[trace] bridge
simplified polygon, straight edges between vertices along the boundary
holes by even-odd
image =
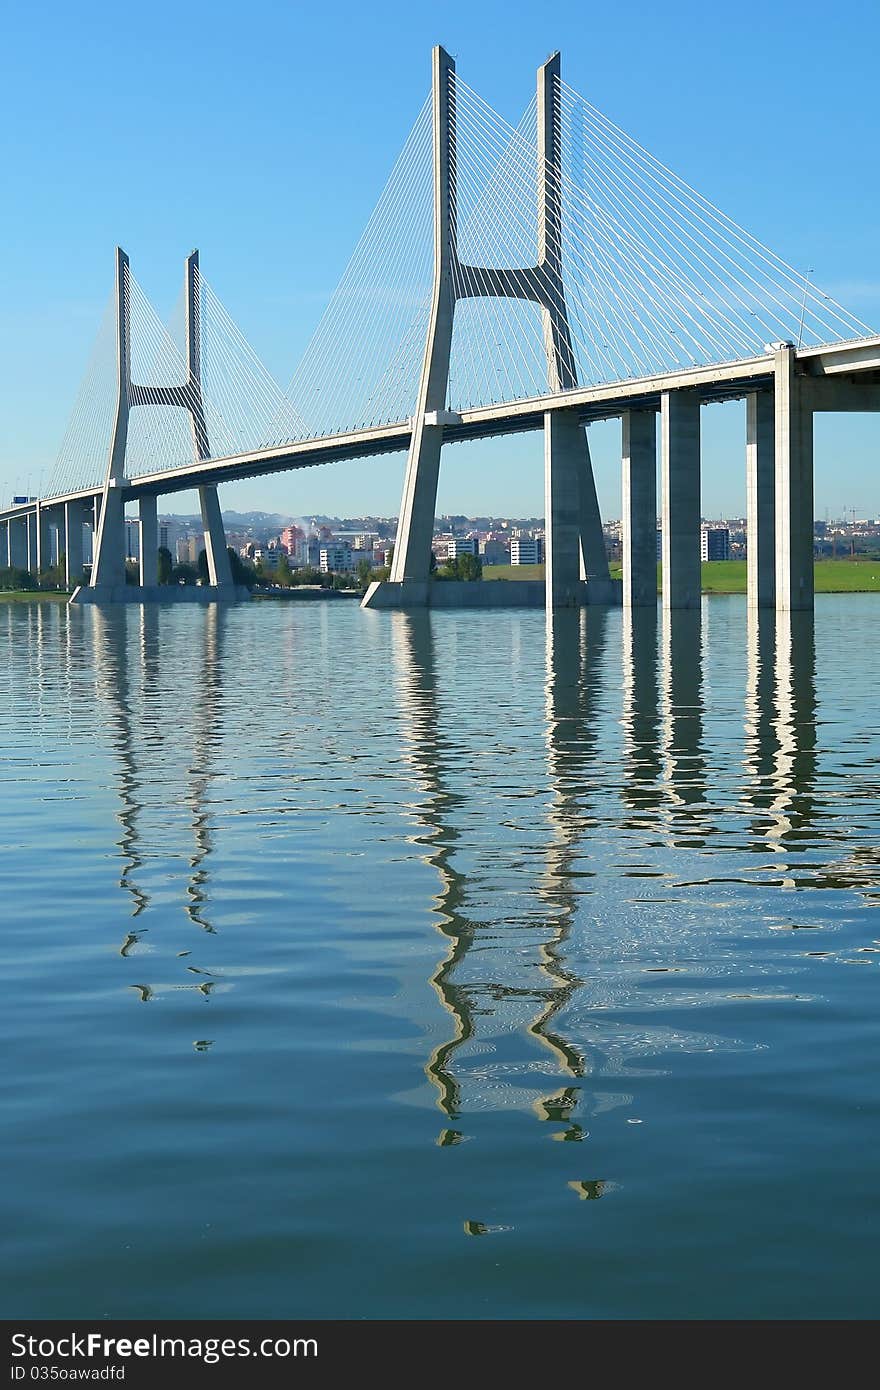
[[[552,610],[592,603],[656,606],[657,515],[661,517],[662,603],[669,610],[700,605],[701,408],[713,402],[745,398],[749,606],[791,611],[813,606],[813,419],[815,412],[880,410],[880,337],[662,165],[564,82],[558,53],[539,68],[535,95],[514,127],[459,78],[450,55],[436,47],[430,91],[357,247],[286,392],[278,387],[200,272],[198,252],[187,257],[181,299],[169,325],[162,322],[117,247],[113,292],[45,495],[0,511],[0,563],[38,571],[63,558],[71,587],[82,578],[85,527],[93,532],[91,576],[73,595],[78,602],[235,597],[217,488],[224,482],[394,452],[407,453],[406,471],[391,576],[364,596],[367,608],[541,600]],[[537,430],[544,434],[546,583],[540,595],[530,585],[430,583],[431,546],[442,444]],[[158,497],[198,489],[210,583],[189,593],[158,585]],[[588,441],[589,424],[611,417],[622,419],[622,582],[610,579]],[[125,507],[137,505],[140,523],[140,584],[125,586]]]

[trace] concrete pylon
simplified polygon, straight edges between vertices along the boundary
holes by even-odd
[[[453,272],[456,256],[456,181],[451,152],[454,147],[454,103],[451,83],[455,72],[454,59],[439,45],[432,52],[432,110],[434,190],[434,262],[431,312],[408,457],[390,581],[419,588],[411,595],[416,602],[427,602],[420,590],[428,581],[449,371],[455,299]]]
[[[125,585],[124,516],[125,460],[131,399],[131,347],[130,343],[129,260],[124,251],[117,246],[115,257],[116,348],[117,390],[116,409],[100,512],[94,544],[90,585],[107,589],[121,588]]]
[[[790,346],[776,351],[774,364],[775,386],[775,509],[776,607],[778,611],[812,611],[814,603],[813,542],[813,413],[808,380],[798,372],[796,353]]]
[[[541,311],[549,390],[554,394],[578,385],[566,307],[562,271],[560,58],[557,52],[537,72],[537,241],[535,266],[516,269],[463,265],[458,258],[456,194],[454,60],[440,47],[434,48],[432,62],[434,198],[434,267],[431,311],[407,465],[388,595],[383,600],[372,587],[364,601],[365,606],[420,605],[427,602],[431,546],[444,427],[458,420],[447,408],[448,379],[456,299],[467,297],[520,298],[537,304]],[[546,523],[547,602],[552,607],[581,601],[580,579],[587,578],[594,601],[609,602],[613,596],[589,451],[584,430],[577,417],[546,412],[545,419],[545,493],[554,501]]]
[[[144,599],[157,583],[155,554],[159,546],[152,545],[157,499],[146,499],[141,512],[142,534],[141,586],[128,595],[125,588],[125,463],[130,409],[133,405],[183,408],[189,413],[194,457],[198,462],[210,457],[207,425],[201,387],[201,346],[199,265],[198,251],[193,251],[185,261],[186,347],[187,381],[183,384],[133,384],[131,377],[129,262],[121,247],[116,250],[117,364],[117,399],[116,414],[94,546],[91,580],[92,595],[78,594],[78,601],[91,601],[99,597],[113,600]],[[222,591],[216,597],[236,597],[216,486],[212,484],[198,488],[205,533],[210,585]],[[144,561],[143,527],[146,526],[149,553]]]
[[[210,456],[208,434],[201,385],[201,330],[199,268],[199,254],[195,249],[187,258],[185,266],[185,339],[188,380],[188,395],[191,402],[190,414],[194,457],[200,461]],[[201,485],[198,490],[201,514],[204,530],[209,582],[212,586],[232,586],[232,575],[216,484]]]

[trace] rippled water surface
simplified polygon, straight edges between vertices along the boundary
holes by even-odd
[[[877,1314],[880,919],[878,598],[820,598],[815,621],[748,619],[743,599],[711,599],[700,615],[563,614],[548,633],[542,612],[363,614],[355,604],[258,604],[227,610],[75,610],[48,604],[0,605],[0,944],[6,1316],[155,1317],[873,1316]]]

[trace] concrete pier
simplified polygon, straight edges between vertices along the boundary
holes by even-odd
[[[647,411],[626,411],[622,417],[622,603],[627,608],[646,607],[657,608],[657,568],[656,539],[657,504],[656,415]]]
[[[38,502],[36,512],[36,572],[39,573],[52,567],[52,553],[50,529],[50,509]]]
[[[220,505],[216,486],[210,485],[199,488],[199,499],[204,533],[209,582],[213,586],[232,587],[232,575]]]
[[[8,541],[8,554],[10,567],[24,570],[28,570],[29,552],[29,529],[27,517],[16,518],[12,517],[9,522]]]
[[[140,541],[140,586],[145,587],[158,586],[158,503],[155,495],[145,495],[139,499]]]
[[[698,393],[691,388],[675,391],[663,391],[661,399],[662,567],[662,596],[664,609],[700,608],[701,600],[701,573],[700,540],[701,514],[700,402]]]
[[[93,586],[114,587],[125,584],[124,488],[111,478],[105,489],[94,543],[91,582]]]
[[[747,399],[746,487],[747,495],[747,582],[748,606],[752,610],[774,606],[775,601],[775,450],[774,397],[770,392],[751,393]]]
[[[548,609],[577,606],[579,602],[581,557],[580,506],[581,481],[579,475],[583,462],[583,433],[577,415],[572,412],[546,412],[544,419],[545,496],[545,564],[546,604]]]
[[[781,348],[775,355],[775,513],[776,607],[782,612],[812,609],[814,600],[813,554],[813,422],[808,379],[798,374],[794,348]]]
[[[67,586],[72,589],[82,581],[84,558],[83,530],[84,532],[85,514],[83,504],[77,501],[65,503],[64,510],[65,540],[64,552],[65,556],[65,575]]]

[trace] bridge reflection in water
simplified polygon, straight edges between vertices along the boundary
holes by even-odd
[[[461,786],[461,753],[444,697],[445,674],[438,671],[436,619],[425,613],[394,614],[395,689],[417,801],[409,809],[419,828],[416,838],[441,880],[433,912],[448,946],[430,980],[452,1022],[451,1034],[433,1049],[426,1068],[442,1112],[458,1126],[467,1112],[513,1107],[563,1126],[553,1137],[569,1140],[582,1137],[585,1118],[630,1099],[607,1084],[633,1070],[639,1057],[661,1055],[666,1045],[724,1049],[731,1041],[678,1031],[664,1038],[662,1029],[630,1029],[611,1017],[616,1002],[606,963],[637,948],[640,920],[629,902],[619,902],[620,921],[609,920],[594,881],[603,869],[592,848],[604,837],[602,818],[612,812],[622,833],[632,831],[642,857],[645,831],[652,831],[661,850],[700,850],[718,830],[705,732],[703,634],[700,614],[636,612],[622,617],[597,610],[557,612],[547,626],[545,700],[546,786],[540,789],[542,869],[533,877],[533,898],[477,915],[469,900],[486,898],[484,882],[475,889],[457,863],[467,854],[467,811],[474,787]],[[751,621],[742,759],[744,803],[752,812],[744,839],[742,817],[737,818],[734,848],[765,856],[770,847],[776,856],[775,869],[788,873],[811,826],[816,707],[812,621],[809,616],[765,613]],[[609,629],[622,650],[621,740],[614,768],[603,745],[616,674],[609,657]],[[635,880],[664,878],[638,859],[626,870]],[[535,1041],[549,1054],[543,1063],[527,1047]],[[460,1127],[442,1133],[443,1144],[461,1139]],[[640,904],[664,901],[663,887]]]
[[[707,733],[703,625],[699,614],[559,610],[545,628],[543,757],[532,757],[524,815],[488,795],[465,772],[474,750],[457,728],[452,678],[438,660],[438,622],[429,612],[390,613],[391,670],[406,777],[415,795],[406,804],[413,842],[440,879],[432,914],[446,944],[429,980],[450,1021],[424,1067],[447,1125],[440,1143],[462,1139],[465,1116],[488,1110],[519,1110],[551,1123],[554,1138],[579,1140],[591,1115],[628,1102],[627,1080],[670,1048],[723,1048],[731,1042],[626,1018],[634,990],[644,988],[643,967],[654,957],[686,956],[696,928],[670,887],[663,856],[701,861],[709,846],[746,852],[753,862],[742,871],[784,884],[796,880],[814,832],[817,698],[815,689],[815,646],[810,615],[764,613],[748,629],[744,730],[730,761],[741,768],[730,798],[730,768],[722,806],[713,786],[716,752]],[[155,813],[150,816],[150,844],[142,843],[143,807],[150,766],[174,758],[182,773],[180,804],[169,832],[178,858],[182,825],[188,820],[187,872],[182,905],[191,922],[212,933],[211,870],[217,832],[211,786],[225,766],[224,740],[229,736],[223,673],[227,617],[221,606],[206,608],[190,676],[197,697],[181,727],[169,732],[149,702],[166,702],[161,680],[161,623],[176,619],[150,606],[93,610],[90,622],[95,694],[105,711],[116,773],[119,879],[132,917],[123,955],[137,945],[152,893],[145,865],[154,854]],[[494,862],[505,887],[496,893],[491,882],[492,865],[480,862],[474,806],[483,824],[492,821]],[[537,625],[521,629],[505,618],[513,666],[525,630],[533,641]],[[67,638],[71,617],[52,615],[52,641]],[[424,1000],[404,1000],[404,1010],[424,1029]],[[49,638],[38,607],[35,651]],[[642,979],[626,985],[629,961],[638,961]],[[522,891],[510,894],[511,865]],[[847,883],[846,859],[833,872]],[[210,977],[194,985],[209,997]]]

